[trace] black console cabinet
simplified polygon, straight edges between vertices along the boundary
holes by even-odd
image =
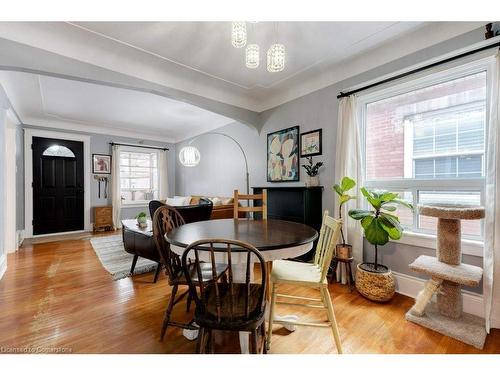
[[[319,232],[321,227],[323,211],[322,206],[322,196],[323,186],[313,187],[280,187],[269,186],[265,187],[252,187],[254,194],[260,194],[263,189],[267,189],[268,211],[268,219],[278,219],[302,223],[310,226],[314,228]],[[308,260],[312,259],[314,253],[314,249],[300,257],[300,260]]]

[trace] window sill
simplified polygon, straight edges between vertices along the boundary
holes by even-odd
[[[427,234],[411,232],[404,232],[403,237],[399,240],[391,240],[392,242],[415,246],[427,248],[436,249],[436,236]],[[483,242],[466,239],[462,239],[462,254],[470,255],[479,257],[483,257]]]
[[[122,208],[135,208],[144,207],[148,207],[149,203],[149,201],[144,201],[142,202],[126,203],[122,203]]]

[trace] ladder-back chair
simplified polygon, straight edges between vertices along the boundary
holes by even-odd
[[[238,190],[234,190],[234,218],[237,219],[239,218],[239,213],[251,213],[255,216],[255,213],[260,213],[263,220],[267,220],[267,190],[263,189],[261,194],[240,194]],[[243,200],[245,200],[248,202],[248,206],[240,206],[238,202]],[[254,201],[253,206],[250,206],[249,202],[250,200]],[[255,205],[256,201],[261,204],[259,206]]]
[[[275,323],[286,325],[298,325],[318,327],[331,327],[338,353],[342,353],[341,342],[333,306],[328,289],[327,274],[334,250],[339,238],[341,225],[341,221],[328,216],[328,211],[325,211],[319,237],[316,248],[314,263],[304,263],[285,260],[279,260],[273,261],[270,279],[271,285],[271,301],[268,332],[267,339],[267,349],[270,349],[273,325]],[[329,322],[327,323],[318,323],[297,321],[275,320],[275,304],[294,305],[309,308],[321,309],[326,310]],[[277,293],[277,287],[281,284],[289,284],[319,289],[320,294],[320,298],[313,298],[302,296],[297,296]],[[317,304],[302,303],[283,301],[277,301],[277,297],[284,299],[309,302],[312,301]]]

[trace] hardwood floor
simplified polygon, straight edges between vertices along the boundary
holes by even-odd
[[[75,353],[195,353],[195,343],[184,338],[180,329],[169,327],[164,343],[159,341],[160,327],[170,291],[163,274],[156,284],[152,283],[153,273],[113,281],[101,265],[88,240],[72,240],[24,246],[18,253],[8,255],[8,269],[0,283],[0,351],[5,353],[8,348],[39,348],[43,351],[58,350]],[[500,330],[495,330],[488,336],[484,352],[435,332],[406,321],[403,316],[413,303],[412,299],[398,294],[389,304],[379,304],[368,301],[355,292],[349,294],[347,287],[336,284],[330,287],[345,353],[500,353]],[[278,326],[273,333],[271,353],[336,353],[330,329],[299,327],[293,334]],[[238,334],[216,333],[216,353],[235,353],[239,351]],[[324,319],[323,312],[292,309],[280,305],[277,310],[280,314],[299,313],[302,318],[314,320]],[[174,309],[174,320],[189,320],[184,301]],[[292,292],[292,288],[282,288],[283,292]],[[294,287],[293,294],[298,294],[302,291]]]

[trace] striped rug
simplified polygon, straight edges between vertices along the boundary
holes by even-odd
[[[134,256],[128,253],[124,249],[122,237],[120,234],[111,236],[94,237],[90,241],[94,250],[103,266],[112,276],[113,280],[117,280],[125,278],[131,275],[130,270]],[[134,270],[134,274],[140,274],[150,272],[156,269],[157,263],[139,256],[136,266]]]

